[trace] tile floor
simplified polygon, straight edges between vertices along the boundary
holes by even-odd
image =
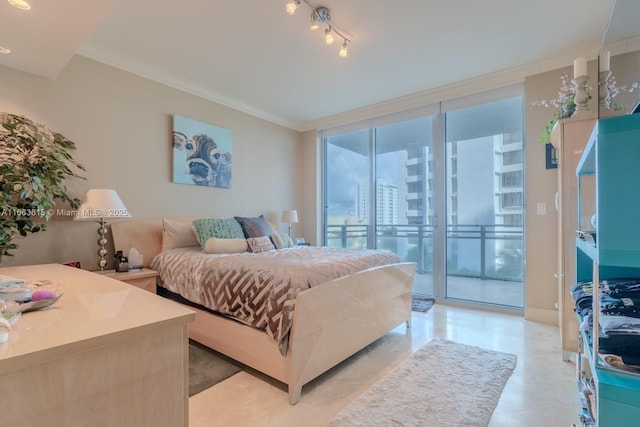
[[[281,384],[264,378],[255,372],[242,372],[191,398],[189,403],[190,427],[235,426],[325,426],[328,420],[379,378],[435,336],[458,342],[516,354],[518,358],[517,367],[508,382],[491,420],[490,427],[520,427],[534,426],[567,427],[574,423],[578,424],[578,407],[575,383],[575,365],[561,360],[557,327],[528,322],[519,316],[436,304],[428,313],[414,313],[409,335],[404,326],[399,327],[356,355],[302,388],[302,400],[295,407],[288,404],[285,389]]]

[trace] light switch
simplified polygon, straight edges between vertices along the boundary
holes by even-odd
[[[547,207],[546,203],[542,202],[538,202],[540,203],[537,203],[537,215],[546,215],[547,213]]]

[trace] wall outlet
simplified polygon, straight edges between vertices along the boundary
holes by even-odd
[[[547,213],[547,204],[543,202],[540,202],[536,204],[537,210],[537,215],[546,215]]]

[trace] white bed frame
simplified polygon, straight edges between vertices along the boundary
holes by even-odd
[[[295,405],[300,399],[302,386],[376,340],[405,321],[410,327],[412,288],[416,263],[399,263],[369,269],[330,281],[299,293],[296,298],[287,356],[282,356],[276,343],[262,331],[225,317],[191,307],[196,313],[196,320],[188,326],[190,338],[275,379],[287,385],[290,404]],[[130,248],[134,247],[143,253],[146,267],[154,255],[160,252],[162,239],[162,220],[141,220],[115,223],[111,226],[115,248],[127,254]]]

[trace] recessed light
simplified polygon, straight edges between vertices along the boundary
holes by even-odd
[[[0,47],[0,54],[7,54],[11,53],[11,50],[8,48],[1,46]]]
[[[29,10],[31,9],[31,5],[25,0],[8,0],[9,3],[15,7],[24,10]]]

